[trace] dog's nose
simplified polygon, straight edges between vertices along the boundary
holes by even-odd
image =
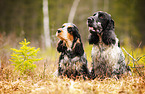
[[[95,20],[91,17],[88,17],[87,21],[88,19],[88,23],[91,23]]]
[[[89,27],[93,27],[93,25],[94,19],[92,17],[88,17],[87,22],[88,20],[88,25]]]
[[[62,30],[57,30],[58,33],[62,32],[60,31]]]

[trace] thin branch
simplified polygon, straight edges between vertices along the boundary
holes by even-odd
[[[136,61],[140,60],[140,58],[136,60],[137,59],[132,58],[134,57],[130,55],[125,49],[125,48],[122,47],[122,48],[126,53],[127,54],[133,59],[133,62],[134,67],[140,76],[142,76],[138,69],[138,67],[135,67],[135,63],[134,62],[138,62]],[[142,57],[141,56],[141,58],[142,58]],[[139,65],[138,64],[138,66],[139,66]]]
[[[127,53],[125,54],[128,54],[134,61],[138,61],[135,59],[126,51],[124,47],[121,48]]]

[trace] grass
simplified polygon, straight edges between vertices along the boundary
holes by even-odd
[[[36,70],[36,71],[29,76],[23,75],[25,76],[19,76],[18,73],[14,72],[12,67],[11,66],[7,66],[9,67],[3,69],[2,74],[0,78],[0,94],[6,94],[4,93],[15,94],[29,94],[27,93],[34,94],[76,94],[109,94],[107,93],[114,94],[122,93],[129,94],[141,94],[145,93],[145,79],[142,77],[134,76],[130,76],[122,77],[121,79],[117,80],[116,80],[112,78],[107,78],[102,81],[98,79],[92,80],[85,80],[85,81],[80,79],[75,81],[67,78],[62,79],[58,77],[54,74],[56,68],[56,66],[54,70],[51,66],[50,68],[51,65],[47,67],[45,73],[46,73],[44,77],[43,73],[44,69],[43,64],[38,66]]]
[[[57,71],[56,73],[57,67],[58,58],[59,54],[56,52],[56,48],[51,48],[41,52],[38,57],[43,57],[44,59],[40,61],[35,63],[37,67],[34,72],[32,72],[28,75],[21,75],[16,71],[14,71],[14,68],[9,60],[10,56],[10,50],[8,50],[9,46],[4,46],[6,47],[0,47],[1,52],[0,53],[0,62],[4,64],[4,65],[0,71],[0,94],[145,94],[145,77],[143,76],[145,72],[144,68],[140,69],[143,73],[140,77],[137,72],[132,68],[133,74],[133,76],[124,76],[120,79],[118,80],[111,78],[107,78],[103,80],[98,79],[92,80],[85,80],[85,81],[81,79],[75,80],[76,81],[66,78],[60,79],[62,78],[57,77]],[[87,56],[89,69],[91,68],[91,48],[92,47],[87,44],[85,45],[84,45]],[[145,51],[140,49],[134,53],[134,56],[136,56],[136,52],[141,53],[141,55],[139,53],[138,56],[143,56],[142,55]],[[144,64],[144,59],[137,63],[140,65]],[[132,64],[132,60],[127,58],[126,62],[127,61],[130,64]]]
[[[145,78],[137,75],[135,76],[125,76],[118,80],[111,78],[107,78],[101,81],[100,79],[90,80],[85,80],[85,81],[81,79],[75,80],[76,81],[66,78],[62,79],[58,77],[57,76],[56,69],[57,71],[57,60],[55,61],[49,57],[49,59],[47,60],[42,60],[36,63],[37,67],[35,70],[35,71],[28,75],[22,75],[24,76],[19,75],[19,73],[15,71],[13,71],[14,67],[11,65],[9,65],[6,67],[1,71],[0,80],[0,94],[43,94],[88,94],[120,94],[118,93],[125,94],[144,94],[145,92]]]

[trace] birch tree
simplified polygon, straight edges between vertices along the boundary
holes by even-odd
[[[69,14],[68,21],[69,23],[73,23],[74,18],[78,4],[79,4],[80,0],[74,0],[74,1]]]
[[[48,48],[46,47],[51,47],[51,42],[50,35],[49,22],[49,14],[48,16],[49,12],[48,9],[49,11],[48,6],[48,0],[43,0],[43,19],[44,33],[45,47]]]

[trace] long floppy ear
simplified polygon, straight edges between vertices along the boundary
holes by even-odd
[[[108,21],[108,24],[106,29],[109,30],[113,30],[114,28],[114,21],[112,19]]]
[[[76,38],[80,38],[79,30],[78,30],[77,26],[74,25],[73,29],[72,27],[74,39]]]
[[[113,30],[114,28],[114,20],[112,18],[111,21],[112,25],[111,26]]]
[[[81,43],[81,38],[79,32],[79,31],[76,25],[73,25],[72,32],[74,38],[72,48],[73,48],[75,43],[79,40],[79,43]]]
[[[72,48],[74,51],[77,57],[78,56],[82,56],[84,53],[83,45],[79,37],[76,42],[73,44],[73,48]]]
[[[58,43],[57,47],[57,51],[60,52],[65,52],[67,49],[66,45],[61,39]]]
[[[73,49],[75,54],[77,55],[75,56],[82,56],[84,53],[83,45],[81,41],[81,37],[79,33],[79,31],[77,27],[77,26],[74,25],[73,30],[73,34],[74,38],[72,48]]]
[[[90,33],[88,38],[89,44],[98,44],[99,40],[99,37],[96,32],[91,32],[93,33]]]

